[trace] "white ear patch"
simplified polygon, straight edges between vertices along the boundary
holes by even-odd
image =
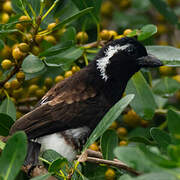
[[[127,44],[122,46],[118,45],[114,46],[109,46],[107,50],[105,52],[105,57],[103,57],[99,59],[96,60],[97,64],[97,69],[99,69],[101,74],[103,80],[104,79],[106,82],[108,78],[108,76],[106,74],[106,68],[107,66],[110,62],[110,58],[116,53],[120,50],[122,51],[128,47],[129,46],[131,45],[129,44]]]

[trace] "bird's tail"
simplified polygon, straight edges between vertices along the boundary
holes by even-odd
[[[30,165],[32,166],[36,166],[38,163],[38,158],[40,150],[41,145],[40,144],[36,142],[28,141],[28,149],[26,158],[24,164],[24,166]]]

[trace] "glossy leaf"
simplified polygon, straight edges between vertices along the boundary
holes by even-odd
[[[114,158],[114,154],[112,153],[115,147],[117,147],[118,143],[118,138],[117,133],[113,130],[107,130],[103,135],[101,138],[101,148],[104,160],[105,159],[113,160]]]
[[[54,162],[53,161],[60,158],[61,157],[62,157],[60,154],[53,150],[49,149],[49,150],[44,151],[42,155],[43,158],[50,162]]]
[[[170,132],[171,133],[176,136],[180,137],[180,128],[179,124],[180,120],[180,112],[178,112],[172,109],[171,109],[169,110],[168,111],[167,116],[168,124],[168,128]]]
[[[4,177],[3,178],[3,180],[14,180],[18,173],[25,159],[27,150],[27,140],[26,136],[24,132],[17,132],[8,140],[4,149],[1,155],[0,160],[0,176]]]
[[[37,176],[33,178],[30,179],[32,180],[47,180],[51,175],[51,173],[46,173],[46,174],[39,176]]]
[[[14,121],[11,117],[6,114],[0,113],[0,135],[4,136],[8,136],[9,135],[9,131],[14,122]]]
[[[45,67],[45,65],[38,57],[31,54],[32,55],[28,55],[24,60],[22,64],[22,68],[25,73],[36,73],[42,71]]]
[[[2,103],[0,106],[0,113],[2,113],[6,114],[11,117],[15,122],[16,118],[16,109],[14,104],[11,100],[10,98],[6,98]]]
[[[147,120],[151,120],[154,114],[155,108],[156,110],[157,105],[154,98],[153,94],[149,86],[146,81],[141,72],[137,72],[131,79],[128,84],[126,90],[127,93],[135,93],[135,97],[133,101],[130,103],[132,107],[135,111],[137,113],[142,117]]]
[[[166,2],[162,0],[157,0],[159,1],[155,0],[150,0],[150,1],[153,5],[159,12],[160,13],[167,19],[167,21],[175,25],[178,24],[178,20],[179,22],[178,18],[171,8],[168,6]]]
[[[167,168],[174,168],[178,166],[178,164],[174,161],[170,160],[159,154],[151,151],[146,147],[144,145],[140,145],[140,149],[145,155],[148,159],[159,166]]]
[[[161,130],[158,128],[151,128],[150,132],[152,137],[157,143],[164,152],[168,151],[167,150],[168,145],[172,143],[171,138],[168,133],[165,133],[167,132]]]
[[[156,83],[156,84],[153,88],[153,92],[160,95],[166,95],[164,96],[168,95],[168,96],[173,94],[174,93],[178,90],[180,90],[180,83],[173,79],[168,77],[163,77],[165,78],[160,79],[160,81]]]
[[[96,127],[88,139],[84,147],[84,149],[88,148],[90,144],[91,144],[95,141],[109,128],[113,121],[115,121],[120,115],[124,109],[130,103],[134,97],[134,95],[133,94],[129,94],[116,103],[106,114],[100,122]]]
[[[139,41],[143,41],[143,40],[147,39],[157,32],[157,27],[156,26],[152,24],[150,24],[143,26],[140,30],[140,34],[138,35],[138,39]]]
[[[155,164],[145,157],[142,151],[136,146],[123,146],[115,148],[114,153],[117,158],[124,163],[130,167],[135,169],[136,170],[140,172],[151,172],[156,171],[161,169]]]
[[[147,145],[154,145],[156,144],[146,138],[142,136],[136,136],[128,138],[128,141],[134,142],[143,143]]]
[[[91,12],[89,11],[93,11],[91,10],[94,8],[90,7],[85,9],[81,11],[80,11],[77,13],[68,18],[67,18],[57,25],[52,29],[53,31],[57,30],[61,28],[65,25],[76,19],[85,14]]]
[[[177,48],[170,46],[146,46],[146,48],[148,52],[149,53],[153,55],[162,61],[164,65],[173,66],[180,66],[180,49],[178,48]]]

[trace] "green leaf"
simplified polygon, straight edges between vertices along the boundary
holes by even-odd
[[[4,41],[0,39],[0,49],[1,51],[4,47]]]
[[[0,140],[0,149],[3,150],[5,146],[5,143]]]
[[[178,166],[178,164],[174,161],[170,160],[159,154],[149,150],[148,148],[141,144],[139,147],[140,147],[140,149],[148,159],[159,166],[166,168],[174,168]]]
[[[168,77],[163,77],[165,78],[161,78],[159,82],[157,82],[153,88],[153,92],[160,95],[168,96],[173,95],[176,91],[180,89],[180,83],[173,79]]]
[[[30,179],[32,180],[44,180],[48,179],[51,175],[51,173],[46,173],[46,174],[39,176],[37,176],[33,178]]]
[[[103,135],[101,138],[101,148],[103,156],[104,159],[113,160],[114,158],[114,154],[112,153],[114,149],[118,144],[118,138],[117,133],[113,130],[107,130]]]
[[[27,146],[27,140],[26,136],[24,132],[17,132],[8,140],[4,149],[1,155],[0,160],[0,176],[4,177],[3,178],[3,180],[14,180],[20,170],[22,165],[24,161],[26,156]]]
[[[71,40],[69,41],[67,41],[63,43],[60,43],[54,46],[49,48],[42,52],[41,52],[39,56],[41,57],[44,56],[52,56],[60,53],[71,47],[73,45],[73,41]]]
[[[8,136],[9,135],[9,131],[14,122],[14,121],[11,117],[6,114],[4,114],[0,113],[0,135],[4,136]]]
[[[161,169],[155,164],[145,157],[142,151],[136,146],[122,146],[120,147],[115,148],[114,153],[117,158],[124,163],[130,167],[135,169],[140,172],[151,172],[156,171]]]
[[[72,47],[64,51],[63,52],[56,55],[47,57],[45,61],[48,66],[51,66],[55,64],[55,65],[62,66],[62,67],[64,70],[68,70],[74,61],[78,59],[83,53],[83,49],[82,49],[78,47]]]
[[[100,122],[96,127],[88,139],[83,149],[84,149],[88,148],[90,144],[91,144],[95,141],[109,128],[113,121],[114,121],[119,117],[121,113],[127,105],[131,102],[134,97],[134,95],[133,94],[129,94],[116,103],[106,114]]]
[[[164,65],[175,66],[180,66],[180,49],[178,48],[177,48],[170,46],[146,46],[147,52],[153,55],[162,61]]]
[[[76,29],[74,27],[70,27],[64,32],[66,33],[63,33],[60,39],[61,42],[66,42],[71,40],[73,45],[74,41],[75,43],[76,37]]]
[[[168,173],[163,171],[161,172],[154,172],[142,175],[132,179],[133,180],[177,180],[176,176],[170,173]]]
[[[135,95],[135,96],[134,100],[130,103],[132,107],[135,111],[138,114],[142,117],[147,120],[151,120],[154,114],[155,110],[157,106],[152,92],[148,84],[143,76],[141,72],[137,72],[131,79],[128,83],[126,90],[127,93],[134,93]]]
[[[16,118],[16,109],[14,103],[9,99],[11,98],[6,98],[2,103],[0,106],[0,113],[3,113],[9,115],[15,122]]]
[[[167,150],[168,145],[172,143],[171,141],[171,137],[167,133],[163,131],[158,128],[151,128],[150,132],[152,137],[157,143],[164,152],[168,151]]]
[[[156,26],[152,24],[148,24],[148,25],[143,26],[140,31],[140,35],[139,33],[138,38],[139,41],[143,41],[143,40],[147,39],[153,35],[157,32],[157,27]]]
[[[50,162],[54,162],[53,161],[60,158],[61,157],[62,157],[60,154],[53,150],[49,149],[49,150],[44,151],[42,155],[43,158]]]
[[[67,159],[63,158],[59,158],[59,159],[54,160],[50,166],[49,166],[48,170],[49,172],[58,173],[59,170],[61,169],[61,170],[65,168],[66,164],[68,163]]]
[[[171,158],[173,161],[180,162],[180,145],[169,145],[168,148],[168,154]]]
[[[18,14],[23,14],[22,0],[11,0],[12,7],[14,12],[16,12]]]
[[[168,110],[167,116],[168,124],[168,128],[170,132],[171,133],[177,137],[177,138],[179,137],[180,139],[180,128],[179,124],[180,120],[180,113],[176,111],[173,110],[173,109],[169,109],[171,110]]]
[[[94,8],[90,7],[85,9],[81,11],[80,11],[77,13],[68,18],[67,18],[60,23],[55,26],[52,30],[53,31],[57,30],[61,28],[65,25],[74,20],[85,14],[91,12],[89,11],[93,11],[91,10]]]
[[[159,12],[160,13],[167,19],[167,21],[174,25],[178,24],[178,20],[179,22],[178,18],[171,8],[168,6],[166,2],[162,0],[157,0],[159,1],[155,0],[150,0],[150,1]]]
[[[142,136],[136,136],[128,138],[128,141],[134,142],[143,143],[147,145],[155,145],[153,142]]]
[[[24,60],[22,64],[22,68],[25,73],[32,73],[30,74],[35,73],[42,71],[45,67],[45,65],[38,57],[31,54],[32,55],[28,55]]]

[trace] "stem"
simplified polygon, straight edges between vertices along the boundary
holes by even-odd
[[[60,0],[56,0],[46,13],[44,15],[42,18],[42,22],[46,17],[53,9],[59,1]]]
[[[83,53],[83,55],[85,62],[86,67],[88,64],[88,60],[86,54],[87,53]]]

